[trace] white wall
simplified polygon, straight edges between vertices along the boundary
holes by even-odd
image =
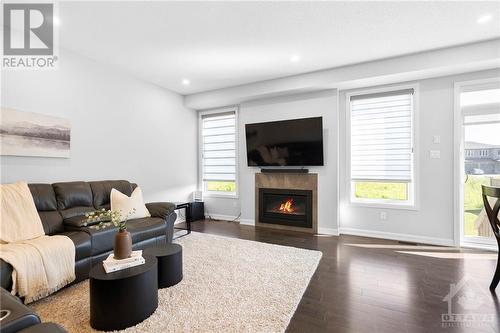
[[[327,233],[336,233],[338,229],[337,218],[337,132],[337,116],[337,93],[334,89],[320,92],[269,99],[245,103],[240,106],[238,118],[239,157],[239,200],[232,199],[214,198],[206,199],[207,210],[210,214],[226,216],[237,216],[241,208],[241,223],[254,225],[255,221],[255,173],[260,172],[259,168],[247,167],[244,125],[250,123],[321,116],[323,117],[324,137],[324,149],[325,167],[311,167],[309,172],[318,174],[318,224],[320,232]]]
[[[416,168],[420,180],[417,184],[419,206],[417,210],[384,209],[360,207],[349,204],[346,177],[346,163],[340,163],[341,194],[340,213],[340,221],[341,232],[363,235],[448,245],[453,245],[454,237],[454,174],[454,135],[454,82],[496,77],[500,76],[500,70],[490,70],[478,72],[419,81],[419,93],[416,97],[420,103],[417,113],[419,129],[417,133],[418,137],[419,163]],[[345,122],[346,109],[345,104],[345,92],[341,92],[339,99],[339,106],[341,122]],[[346,148],[345,141],[345,128],[341,125],[340,160],[345,161]],[[430,159],[429,150],[441,150],[441,159]],[[441,144],[433,144],[433,135],[441,136]],[[380,220],[379,216],[381,211],[387,212],[387,220]]]
[[[241,217],[241,206],[239,198],[215,197],[204,197],[205,209],[205,214],[207,218],[210,218],[222,220],[228,220],[230,221],[238,219],[238,217]]]
[[[325,148],[326,166],[318,168],[311,168],[311,172],[317,172],[319,176],[319,221],[320,231],[327,233],[339,229],[341,233],[447,245],[454,245],[454,160],[454,82],[500,77],[500,69],[493,69],[450,76],[407,82],[395,82],[393,85],[418,83],[419,87],[418,132],[418,144],[419,162],[417,168],[420,180],[417,185],[418,197],[418,208],[414,210],[360,207],[349,204],[348,199],[346,174],[345,113],[345,91],[340,91],[338,104],[335,91],[272,98],[254,102],[243,103],[240,109],[239,120],[240,196],[238,200],[228,199],[211,199],[206,201],[210,213],[214,215],[235,216],[241,211],[241,223],[254,224],[254,175],[259,169],[246,167],[244,128],[245,123],[315,116],[323,116],[325,129]],[[441,159],[430,159],[429,150],[441,150]],[[433,135],[440,135],[441,144],[433,144]],[[387,220],[380,220],[380,211],[386,211]],[[337,207],[337,185],[340,191],[339,207]],[[338,132],[339,140],[337,140],[336,125],[340,124]],[[339,161],[339,177],[337,178],[337,161]],[[341,212],[339,222],[336,217],[337,211]]]
[[[49,182],[83,180],[126,179],[138,183],[142,188],[147,200],[185,200],[196,187],[197,179],[197,118],[194,111],[184,107],[182,96],[151,84],[133,78],[70,52],[61,50],[58,69],[51,71],[2,71],[2,106],[23,111],[35,112],[67,118],[72,122],[70,159],[1,156],[1,183],[23,180],[30,182]]]

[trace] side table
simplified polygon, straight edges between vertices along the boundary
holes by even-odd
[[[158,261],[158,288],[164,288],[172,286],[178,283],[182,280],[183,276],[182,251],[182,246],[174,243],[172,244],[168,244],[164,246],[146,248],[143,253],[149,255],[155,256]]]

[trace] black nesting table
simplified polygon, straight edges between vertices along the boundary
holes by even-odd
[[[180,282],[183,277],[182,254],[182,246],[178,244],[173,243],[158,247],[146,248],[143,253],[149,255],[155,256],[158,261],[158,288],[164,288],[172,286]]]
[[[143,255],[146,264],[107,274],[104,270],[102,263],[98,264],[92,268],[89,274],[90,284],[90,324],[94,329],[106,331],[119,330],[138,324],[150,316],[156,309],[158,305],[158,262],[155,256],[147,255]]]

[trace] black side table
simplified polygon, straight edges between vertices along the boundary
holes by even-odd
[[[174,225],[174,230],[185,230],[188,232],[187,233],[177,237],[174,239],[179,238],[185,236],[191,233],[191,227],[190,208],[190,203],[188,202],[177,202],[175,203],[176,207],[175,208],[176,210],[181,209],[185,209],[185,214],[186,226],[188,227],[184,228],[176,227]]]
[[[198,220],[205,219],[204,212],[204,202],[194,201],[196,202],[175,202],[176,207],[175,208],[176,210],[181,209],[185,209],[186,228],[174,227],[175,230],[184,230],[188,232],[182,235],[175,238],[179,238],[187,235],[191,233],[191,222]]]
[[[138,266],[111,273],[105,273],[102,263],[95,265],[91,270],[89,274],[90,284],[90,324],[94,329],[106,331],[119,330],[136,325],[150,316],[156,309],[158,305],[158,280],[157,261],[156,257],[144,254],[145,264]]]
[[[183,276],[182,253],[182,246],[178,244],[167,244],[167,245],[159,247],[146,248],[143,253],[157,257],[158,263],[158,288],[164,288],[172,286],[178,283],[182,280]]]

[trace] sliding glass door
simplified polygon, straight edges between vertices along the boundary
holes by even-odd
[[[461,144],[461,172],[463,181],[461,185],[461,241],[462,245],[489,245],[494,244],[494,237],[485,211],[481,194],[481,185],[495,186],[500,187],[500,82],[493,81],[460,86],[458,100],[460,104],[462,143]]]

